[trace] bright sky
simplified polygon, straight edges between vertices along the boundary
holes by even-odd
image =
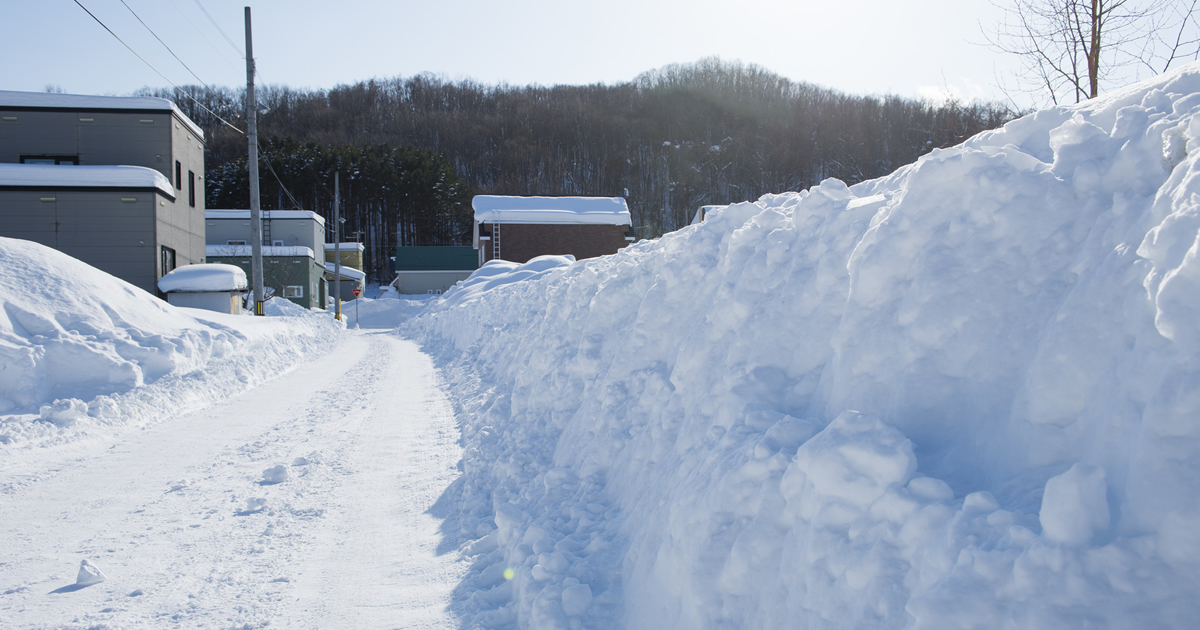
[[[999,13],[987,0],[741,0],[442,0],[252,0],[254,45],[261,81],[320,89],[367,79],[431,72],[453,80],[470,78],[486,83],[555,85],[624,82],[647,70],[709,56],[758,64],[786,77],[852,93],[936,97],[948,92],[965,99],[1002,97],[995,85],[997,72],[1008,72],[1012,61],[982,45],[981,24],[991,27]],[[144,86],[169,86],[71,0],[5,0],[0,34],[0,89],[39,91],[52,84],[70,93],[123,95]],[[210,85],[235,86],[245,83],[245,62],[203,12],[201,5],[240,49],[244,46],[244,0],[124,0],[199,78]],[[78,0],[176,85],[199,83],[119,0]]]

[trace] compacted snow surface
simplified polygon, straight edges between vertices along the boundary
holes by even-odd
[[[466,447],[462,480],[445,495],[463,514],[458,526],[475,566],[461,584],[463,627],[581,628],[972,628],[1195,627],[1200,604],[1200,242],[1200,70],[1194,66],[1085,104],[1042,111],[923,158],[887,177],[848,188],[839,181],[713,211],[706,221],[612,256],[533,269],[481,269],[490,276],[449,292],[399,328],[434,356],[450,384]]]

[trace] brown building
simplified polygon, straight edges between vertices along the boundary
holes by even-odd
[[[479,254],[479,264],[498,259],[521,263],[542,255],[573,255],[577,260],[611,254],[635,240],[631,230],[630,214],[623,198],[589,197],[518,197],[481,195],[474,197],[472,203],[475,215],[475,227],[473,243]]]

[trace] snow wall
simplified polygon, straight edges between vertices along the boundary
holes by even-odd
[[[312,356],[323,354],[335,343],[344,327],[323,313],[310,312],[282,299],[268,302],[271,318],[243,317],[175,307],[126,282],[60,252],[30,241],[0,237],[0,386],[0,464],[17,450],[74,441],[88,435],[110,435],[130,427],[142,426],[178,416],[269,380]]]
[[[437,357],[462,415],[464,477],[442,500],[463,514],[457,524],[476,568],[465,580],[464,627],[579,628],[1069,628],[1191,627],[1200,616],[1200,162],[1200,65],[1083,104],[1042,111],[927,156],[887,177],[848,188],[833,179],[805,192],[771,195],[713,213],[707,221],[606,257],[566,264],[459,299],[452,293],[400,328]]]

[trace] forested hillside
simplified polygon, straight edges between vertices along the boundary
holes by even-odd
[[[388,277],[387,263],[399,224],[408,244],[443,242],[468,235],[471,194],[625,196],[640,234],[651,237],[686,225],[699,205],[753,200],[765,193],[804,189],[832,176],[852,184],[883,175],[936,147],[950,146],[981,130],[997,127],[1014,116],[1007,108],[983,104],[938,106],[899,97],[854,96],[781,77],[761,67],[712,59],[649,71],[624,84],[547,87],[480,84],[471,80],[451,81],[428,74],[363,82],[318,91],[270,85],[259,89],[259,101],[271,111],[261,116],[263,208],[303,207],[329,214],[334,164],[342,173],[343,190],[348,190],[346,231],[363,233],[374,277]],[[207,131],[208,206],[243,206],[245,138],[185,98],[162,91]],[[185,88],[209,109],[244,129],[244,89]]]

